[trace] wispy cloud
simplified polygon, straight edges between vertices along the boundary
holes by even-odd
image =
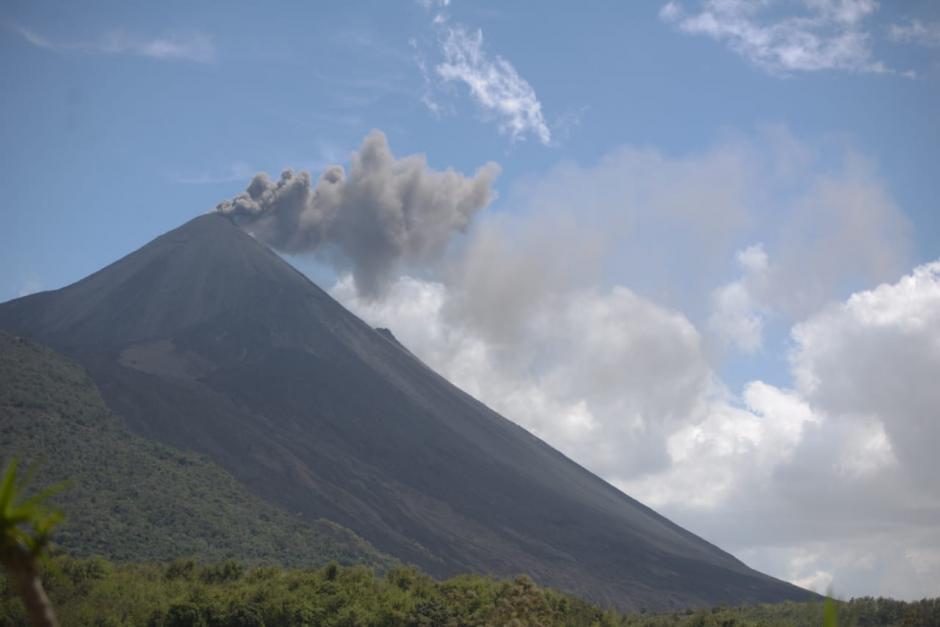
[[[858,72],[889,73],[894,71],[873,56],[871,35],[865,26],[866,19],[879,9],[876,0],[803,0],[793,12],[792,5],[780,0],[704,0],[696,10],[687,10],[682,2],[670,1],[660,9],[660,18],[686,33],[707,36],[723,43],[764,70],[778,75],[801,71],[844,70]]]
[[[58,41],[18,24],[10,24],[11,28],[20,34],[24,40],[36,47],[59,52],[75,52],[89,54],[128,55],[141,56],[161,60],[177,60],[201,63],[213,63],[217,56],[215,47],[210,37],[203,33],[192,33],[184,35],[169,35],[152,38],[145,37],[122,30],[114,30],[91,41]]]
[[[445,81],[462,82],[468,87],[473,98],[483,109],[496,115],[499,120],[500,129],[515,140],[532,133],[544,144],[551,142],[551,132],[543,116],[541,104],[532,86],[520,76],[511,63],[497,55],[489,55],[484,48],[482,30],[471,32],[461,25],[443,26],[442,51],[444,60],[435,67],[437,74]]]
[[[914,44],[930,47],[940,47],[940,22],[925,23],[920,20],[915,19],[906,24],[894,24],[889,27],[889,37],[893,40],[898,42]]]
[[[417,4],[433,14],[431,21],[434,37],[433,52],[427,55],[420,38],[413,37],[408,41],[413,51],[413,60],[422,78],[421,101],[433,115],[440,116],[453,110],[445,98],[441,98],[443,83],[460,83],[467,87],[472,98],[485,114],[497,121],[501,133],[508,135],[513,142],[533,134],[542,144],[549,145],[552,140],[552,131],[543,114],[541,104],[534,89],[505,58],[486,49],[481,29],[472,30],[459,23],[452,23],[446,11],[451,0],[416,0]],[[567,120],[569,127],[574,120]]]
[[[429,71],[427,61],[418,43],[416,38],[412,37],[408,42],[414,51],[414,61],[419,70],[422,80],[421,102],[425,105],[430,112],[436,116],[440,116],[442,111],[442,106],[435,97],[434,92],[434,82]]]

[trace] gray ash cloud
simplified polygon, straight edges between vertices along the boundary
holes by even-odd
[[[454,235],[465,230],[476,214],[495,198],[493,184],[501,169],[493,162],[485,163],[471,178],[451,169],[440,171],[431,169],[423,155],[393,156],[384,133],[374,130],[366,137],[359,149],[352,154],[348,173],[339,165],[329,166],[314,184],[309,173],[286,170],[276,182],[263,172],[255,176],[244,193],[219,204],[215,210],[228,216],[256,237],[279,251],[291,254],[321,252],[338,267],[351,270],[359,292],[366,296],[378,296],[403,265],[426,265],[440,259]]]

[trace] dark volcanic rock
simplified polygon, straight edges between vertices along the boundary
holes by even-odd
[[[388,331],[371,329],[276,255],[220,215],[204,215],[164,235],[129,256],[66,288],[0,304],[0,327],[31,336],[69,354],[88,369],[110,407],[136,431],[174,446],[206,453],[258,494],[287,510],[345,525],[388,553],[442,576],[469,571],[509,575],[526,572],[539,582],[622,608],[656,608],[804,599],[812,594],[757,572],[627,496],[447,382],[404,349]]]

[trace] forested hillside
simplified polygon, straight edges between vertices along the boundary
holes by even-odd
[[[275,508],[242,487],[228,473],[201,456],[183,452],[134,436],[105,406],[94,384],[79,366],[37,343],[0,332],[0,461],[16,456],[24,463],[38,463],[34,485],[45,486],[69,479],[71,486],[53,501],[66,512],[66,522],[54,538],[57,544],[76,556],[101,555],[120,561],[164,560],[184,556],[208,560],[238,559],[243,561],[312,567],[334,560],[348,564],[364,564],[384,568],[395,562],[350,531],[325,520],[306,520]]]

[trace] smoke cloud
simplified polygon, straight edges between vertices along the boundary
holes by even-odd
[[[398,159],[391,153],[386,136],[374,129],[351,157],[348,176],[341,165],[327,167],[314,186],[309,173],[286,170],[276,182],[263,173],[255,176],[244,193],[219,204],[216,210],[228,216],[256,237],[279,251],[290,253],[321,252],[337,266],[350,269],[358,292],[368,298],[381,294],[403,264],[428,264],[441,257],[454,234],[465,230],[477,212],[487,206],[496,196],[492,186],[501,168],[491,161],[479,168],[472,178],[451,170],[436,171],[429,168],[424,155],[411,155]]]

